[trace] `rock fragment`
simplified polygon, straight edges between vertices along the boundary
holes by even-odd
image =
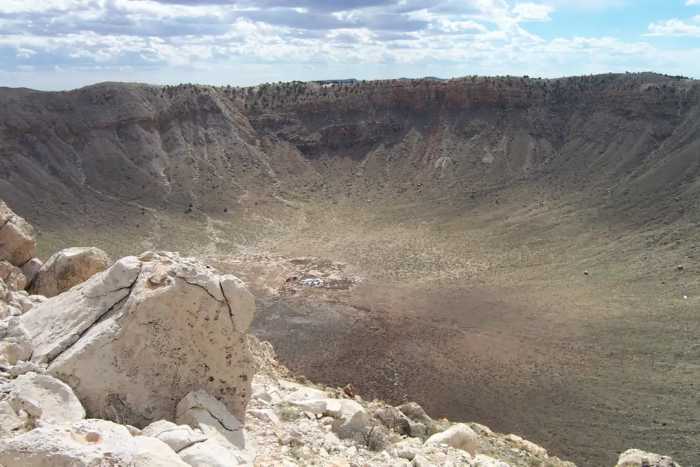
[[[110,257],[103,251],[94,247],[74,247],[62,250],[52,255],[49,259],[40,269],[32,282],[31,293],[48,297],[53,297],[87,280],[96,274],[108,268],[111,263]]]
[[[36,252],[36,246],[33,227],[24,219],[13,212],[4,201],[0,200],[0,260],[6,260],[14,266],[21,267],[35,256]]]

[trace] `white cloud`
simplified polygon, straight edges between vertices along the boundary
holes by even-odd
[[[513,12],[520,21],[550,21],[551,19],[550,15],[554,9],[552,6],[543,4],[529,3],[519,3],[513,8]]]
[[[338,73],[362,78],[422,75],[509,74],[554,75],[658,68],[678,73],[680,54],[662,53],[646,42],[628,42],[609,37],[578,37],[547,40],[527,30],[529,21],[551,21],[555,8],[618,7],[622,0],[540,0],[515,2],[503,0],[295,0],[269,0],[208,3],[202,7],[193,0],[162,2],[151,0],[47,0],[40,2],[21,0],[0,0],[0,77],[18,76],[32,83],[28,77],[58,69],[67,74],[66,81],[79,74],[86,79],[139,79],[170,83],[178,79],[192,81],[249,83],[253,80],[313,79]],[[700,22],[671,20],[650,25],[648,35],[693,35]]]
[[[648,29],[648,36],[679,36],[700,37],[700,16],[697,16],[686,21],[678,19],[673,19],[651,23]]]

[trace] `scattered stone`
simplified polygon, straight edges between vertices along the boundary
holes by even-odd
[[[8,370],[10,375],[15,378],[17,377],[31,372],[39,374],[44,374],[47,370],[42,366],[37,364],[29,361],[20,361]]]
[[[416,455],[413,459],[411,463],[411,467],[437,467],[436,465],[431,462],[422,455]]]
[[[19,361],[28,360],[32,354],[32,349],[30,337],[17,316],[12,316],[0,321],[0,365],[8,367],[16,365]]]
[[[248,414],[258,419],[266,422],[273,425],[279,425],[280,421],[279,417],[270,409],[254,409],[248,411]]]
[[[177,406],[177,423],[186,424],[193,428],[199,429],[208,438],[206,442],[196,444],[180,452],[181,457],[190,464],[199,466],[210,465],[237,465],[242,462],[252,462],[255,455],[254,447],[248,446],[242,423],[230,412],[224,404],[202,390],[188,393]],[[201,462],[213,462],[212,453],[216,453],[220,462],[225,462],[225,464],[207,464]]]
[[[146,467],[192,467],[181,459],[167,444],[160,440],[155,438],[144,436],[137,436],[132,438],[131,442],[133,447],[131,447],[132,453],[132,465]]]
[[[378,419],[383,425],[389,429],[394,431],[399,434],[404,435],[411,435],[411,422],[397,407],[387,406],[374,411],[372,415]]]
[[[165,443],[176,452],[180,452],[196,443],[206,441],[207,437],[202,433],[194,430],[188,425],[180,425],[164,420],[160,420],[149,425],[142,430],[143,435],[159,439]]]
[[[62,250],[52,255],[36,274],[31,286],[31,293],[48,297],[53,297],[87,280],[91,277],[109,267],[111,260],[105,252],[95,247],[74,247]]]
[[[680,467],[679,464],[675,463],[671,457],[646,452],[636,449],[630,449],[621,454],[615,467]]]
[[[33,428],[26,412],[17,412],[7,400],[0,400],[0,440],[4,438],[13,436],[27,431]]]
[[[479,454],[475,456],[473,464],[474,467],[511,467],[511,465],[507,463],[482,454]]]
[[[426,426],[431,426],[434,422],[431,417],[429,417],[425,411],[418,403],[414,402],[408,402],[397,407],[406,417],[413,421],[422,423]]]
[[[11,391],[9,397],[10,405],[17,411],[24,410],[34,418],[46,424],[54,424],[76,422],[85,418],[85,410],[69,386],[52,376],[34,373],[26,373],[16,378],[11,384]]]
[[[477,434],[466,424],[459,423],[454,425],[446,430],[436,434],[427,439],[425,444],[435,446],[444,445],[465,451],[474,456],[479,446],[479,439]]]
[[[401,458],[411,461],[420,453],[422,446],[421,440],[414,438],[408,438],[401,441],[393,446],[393,451],[395,456]]]
[[[512,443],[518,448],[526,451],[532,455],[538,457],[547,458],[548,454],[546,449],[519,436],[512,434],[506,435],[506,439]]]
[[[184,467],[188,466],[167,445],[153,438],[134,438],[125,427],[105,420],[84,420],[72,424],[44,425],[23,434],[0,441],[0,465],[7,467],[83,467],[108,466],[151,467]]]

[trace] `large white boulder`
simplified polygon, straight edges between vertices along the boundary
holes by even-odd
[[[107,269],[111,263],[111,259],[103,250],[93,247],[72,247],[60,251],[51,256],[38,272],[31,285],[31,293],[48,297],[53,297],[87,280],[94,275]]]
[[[0,260],[6,260],[13,265],[20,267],[35,256],[36,250],[36,246],[33,227],[9,208],[4,201],[0,200]]]
[[[675,463],[671,457],[656,454],[642,451],[637,449],[630,449],[621,454],[615,467],[680,467],[679,464]]]
[[[439,433],[434,434],[425,441],[425,445],[430,446],[446,445],[450,447],[463,450],[474,456],[479,446],[479,437],[468,425],[461,423],[456,424],[445,430]]]
[[[90,416],[115,420],[140,427],[161,419],[174,419],[178,402],[192,390],[202,389],[221,400],[230,412],[242,418],[250,392],[250,384],[254,370],[245,337],[247,327],[254,313],[254,298],[244,287],[224,288],[221,283],[234,278],[216,274],[197,261],[169,253],[146,253],[139,258],[126,257],[82,284],[35,307],[21,317],[22,323],[30,334],[35,348],[32,360],[49,363],[48,372],[69,384],[83,403]]]
[[[0,441],[0,465],[7,467],[86,467],[107,466],[152,467],[188,467],[165,443],[154,438],[140,437],[132,437],[126,427],[105,420],[83,420],[72,424],[44,425],[26,433]]]
[[[65,293],[39,304],[23,315],[21,321],[31,337],[34,348],[32,361],[46,363],[50,362],[72,345],[102,317],[128,296],[141,270],[141,261],[135,257],[126,257],[118,261],[108,270],[95,276],[87,282]]]
[[[9,401],[16,412],[23,410],[31,415],[33,419],[49,424],[66,423],[79,421],[85,417],[85,411],[82,405],[73,392],[71,388],[61,381],[49,375],[44,375],[31,372],[22,375],[11,381],[10,385]]]

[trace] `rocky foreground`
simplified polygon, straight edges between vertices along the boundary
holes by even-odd
[[[415,402],[394,407],[378,401],[365,401],[350,388],[336,389],[317,386],[296,377],[276,362],[272,347],[247,334],[255,309],[255,299],[240,280],[231,275],[222,275],[197,260],[165,252],[150,252],[112,262],[105,253],[93,248],[72,248],[53,255],[44,265],[35,256],[35,242],[32,227],[0,201],[0,466],[8,467],[59,466],[297,466],[472,466],[476,467],[569,466],[573,464],[548,455],[547,450],[517,436],[498,434],[479,424],[434,420]],[[631,449],[621,455],[616,467],[677,466],[670,458]]]

